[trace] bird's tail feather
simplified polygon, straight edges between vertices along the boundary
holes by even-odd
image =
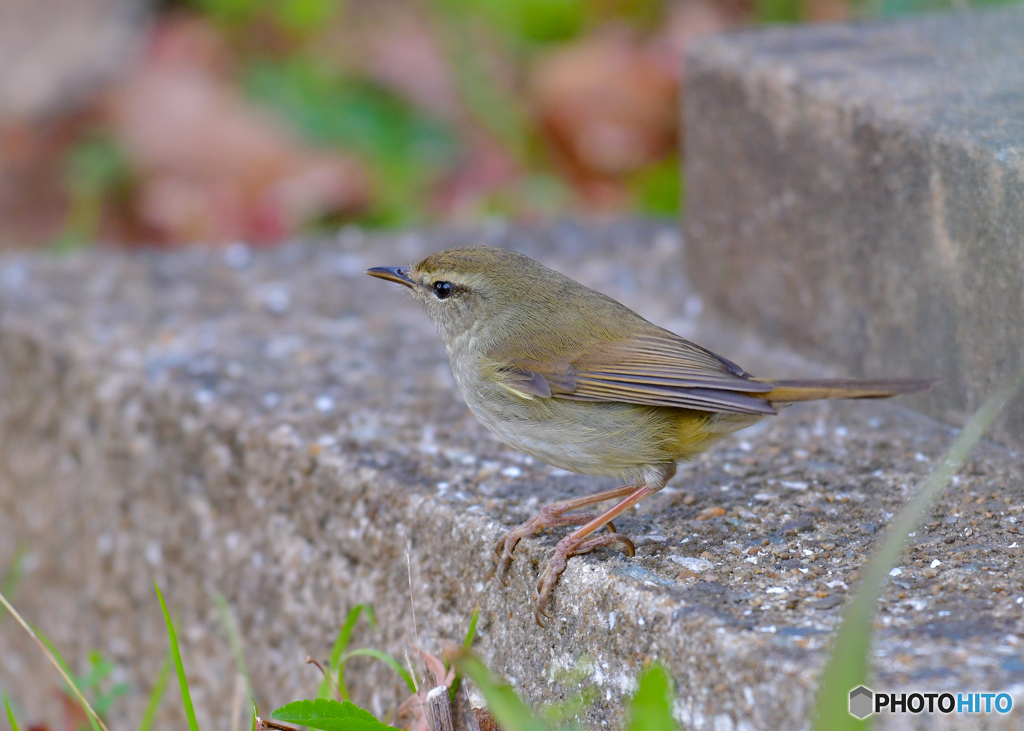
[[[774,404],[785,404],[813,400],[834,399],[885,398],[901,394],[918,392],[930,388],[938,379],[919,379],[853,380],[834,379],[824,380],[792,380],[768,381],[774,388],[770,392],[750,395],[767,400]]]

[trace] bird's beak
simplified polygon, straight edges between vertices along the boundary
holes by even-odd
[[[408,277],[406,269],[401,267],[375,267],[367,270],[366,273],[371,276],[385,280],[398,283],[411,288],[415,283]]]

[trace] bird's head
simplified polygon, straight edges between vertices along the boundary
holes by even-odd
[[[505,324],[529,305],[529,301],[551,276],[562,277],[528,257],[510,250],[487,245],[439,251],[408,267],[377,267],[368,270],[366,274],[402,285],[424,306],[446,345],[460,334],[477,332],[483,327]]]

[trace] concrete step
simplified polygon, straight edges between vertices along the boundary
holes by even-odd
[[[710,38],[693,45],[688,62],[685,110],[687,177],[687,263],[698,290],[715,308],[771,337],[823,362],[839,363],[858,374],[899,372],[942,377],[942,383],[914,405],[951,423],[961,423],[1001,381],[1024,367],[1024,8],[1016,5],[996,10],[939,14],[897,21],[751,31]],[[1024,447],[1024,403],[1019,403],[992,432],[1002,442]]]
[[[94,647],[121,665],[137,691],[112,713],[115,727],[136,723],[166,650],[166,637],[151,583],[156,578],[175,612],[201,726],[228,729],[235,686],[231,649],[219,623],[215,597],[222,593],[238,616],[248,664],[262,710],[315,693],[319,676],[303,659],[326,656],[346,613],[357,602],[373,603],[381,629],[360,625],[352,641],[405,657],[413,637],[408,560],[420,645],[431,651],[462,638],[475,606],[482,610],[477,648],[531,702],[564,698],[580,691],[557,680],[559,672],[588,656],[587,682],[596,699],[581,718],[590,728],[619,722],[636,673],[653,657],[668,663],[679,687],[679,715],[691,729],[803,729],[830,636],[874,543],[953,438],[953,430],[892,401],[800,405],[735,436],[682,469],[668,487],[618,524],[639,546],[633,560],[606,550],[572,560],[555,597],[555,621],[542,630],[532,618],[533,587],[558,534],[522,542],[507,588],[494,579],[491,547],[500,534],[552,500],[612,486],[608,481],[561,473],[502,446],[470,416],[454,386],[442,347],[428,320],[408,296],[362,274],[367,266],[406,264],[431,250],[486,240],[524,251],[764,376],[820,376],[828,371],[707,313],[680,265],[682,241],[670,225],[636,221],[605,225],[420,232],[369,236],[348,228],[336,239],[255,252],[240,248],[126,255],[99,250],[59,259],[30,256],[0,258],[0,564],[21,544],[28,549],[25,577],[15,602],[79,668]],[[879,605],[873,665],[877,689],[1007,691],[1024,703],[1024,583],[1019,572],[1024,466],[1010,449],[985,443],[928,518]],[[0,629],[0,684],[32,719],[53,720],[55,678],[34,646],[9,620]],[[355,700],[382,714],[403,695],[392,671],[370,661],[354,661],[347,676]],[[1010,728],[1021,716],[956,718],[957,728]],[[165,702],[164,723],[180,714],[172,691]]]

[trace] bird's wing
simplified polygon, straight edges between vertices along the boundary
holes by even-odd
[[[567,399],[596,402],[616,402],[743,414],[773,414],[777,411],[765,400],[756,396],[772,390],[773,385],[755,380],[736,365],[695,344],[665,330],[654,329],[588,348],[563,360],[497,359],[505,363],[501,370],[511,388],[534,397]]]

